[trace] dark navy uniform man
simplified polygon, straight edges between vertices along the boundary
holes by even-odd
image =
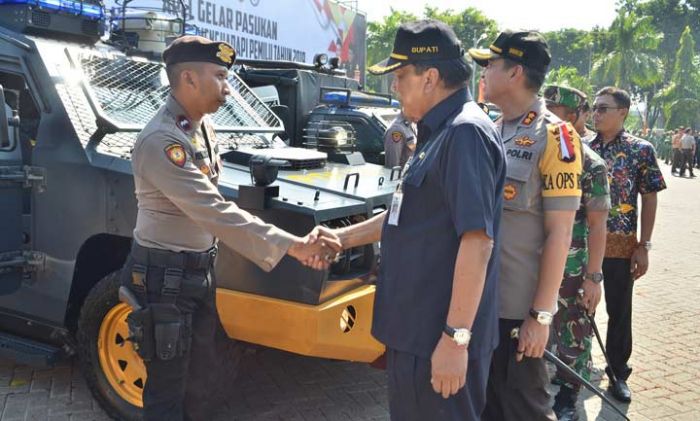
[[[166,103],[138,136],[132,156],[132,163],[138,207],[132,250],[122,272],[122,284],[133,292],[143,308],[132,312],[128,319],[130,332],[136,348],[146,365],[147,379],[143,393],[144,419],[151,420],[209,419],[206,411],[215,409],[208,400],[214,392],[206,387],[216,356],[213,345],[218,321],[215,304],[215,283],[210,273],[215,255],[217,237],[268,272],[287,254],[303,262],[329,252],[328,246],[341,247],[337,241],[319,229],[305,238],[296,237],[247,213],[222,197],[216,187],[222,167],[217,151],[215,133],[207,115],[217,111],[229,95],[228,72],[235,59],[235,52],[228,44],[194,36],[185,36],[174,41],[163,54],[171,91]],[[317,258],[314,268],[323,268],[323,259]],[[321,235],[325,241],[313,241]]]
[[[344,248],[381,240],[381,267],[375,300],[372,332],[387,348],[388,385],[391,419],[400,421],[449,420],[479,420],[486,401],[486,387],[491,355],[497,343],[497,307],[498,236],[505,176],[505,152],[499,135],[490,119],[470,97],[467,86],[471,70],[463,50],[452,29],[438,21],[420,21],[401,25],[397,33],[393,50],[388,60],[369,69],[374,74],[394,72],[393,88],[400,94],[405,117],[417,123],[417,146],[413,156],[406,164],[403,177],[389,211],[361,224],[337,231]]]

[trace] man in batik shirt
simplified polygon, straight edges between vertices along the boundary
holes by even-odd
[[[665,189],[666,185],[658,165],[653,146],[649,142],[632,136],[624,130],[624,122],[629,112],[631,102],[628,93],[618,88],[606,87],[597,93],[593,108],[597,136],[590,142],[590,146],[606,161],[610,183],[611,209],[608,221],[608,231],[605,257],[603,267],[606,307],[609,318],[606,343],[610,364],[605,371],[615,373],[618,381],[609,383],[611,392],[620,401],[627,402],[631,401],[631,393],[626,382],[632,370],[627,364],[632,352],[632,328],[631,323],[632,293],[634,281],[644,275],[648,268],[648,258],[657,205],[657,192]],[[639,241],[637,237],[637,195],[641,195],[641,227]]]

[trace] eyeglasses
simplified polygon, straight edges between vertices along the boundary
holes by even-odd
[[[613,109],[621,109],[621,107],[601,106],[596,106],[594,105],[591,109],[592,112],[594,113],[598,112],[602,114],[605,114],[608,110]]]

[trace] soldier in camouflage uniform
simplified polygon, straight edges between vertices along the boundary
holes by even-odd
[[[605,247],[606,225],[607,215],[610,208],[609,186],[605,161],[583,143],[583,170],[581,180],[582,198],[580,207],[576,215],[572,235],[572,242],[569,251],[558,299],[559,309],[554,318],[552,326],[552,336],[556,349],[557,356],[585,379],[590,380],[591,368],[592,328],[586,313],[593,314],[601,297],[602,263]],[[585,95],[575,89],[559,86],[549,86],[545,88],[544,95],[549,110],[560,117],[575,124],[572,117],[578,117],[580,108],[586,101]],[[558,371],[553,381],[562,387],[555,398],[554,410],[559,420],[578,420],[578,415],[575,407],[580,386],[577,380]]]

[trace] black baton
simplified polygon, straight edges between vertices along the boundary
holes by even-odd
[[[587,312],[585,312],[586,316],[590,322],[593,330],[602,352],[609,370],[606,371],[610,378],[614,383],[618,382],[617,378],[610,363],[608,356],[601,337],[598,329],[596,324],[594,316],[590,316]]]
[[[544,358],[566,373],[575,378],[588,389],[599,397],[626,420],[630,420],[625,413],[614,404],[602,391],[579,375],[579,374],[558,358],[548,350],[544,349]],[[511,339],[519,339],[519,328],[514,328],[511,332]]]

